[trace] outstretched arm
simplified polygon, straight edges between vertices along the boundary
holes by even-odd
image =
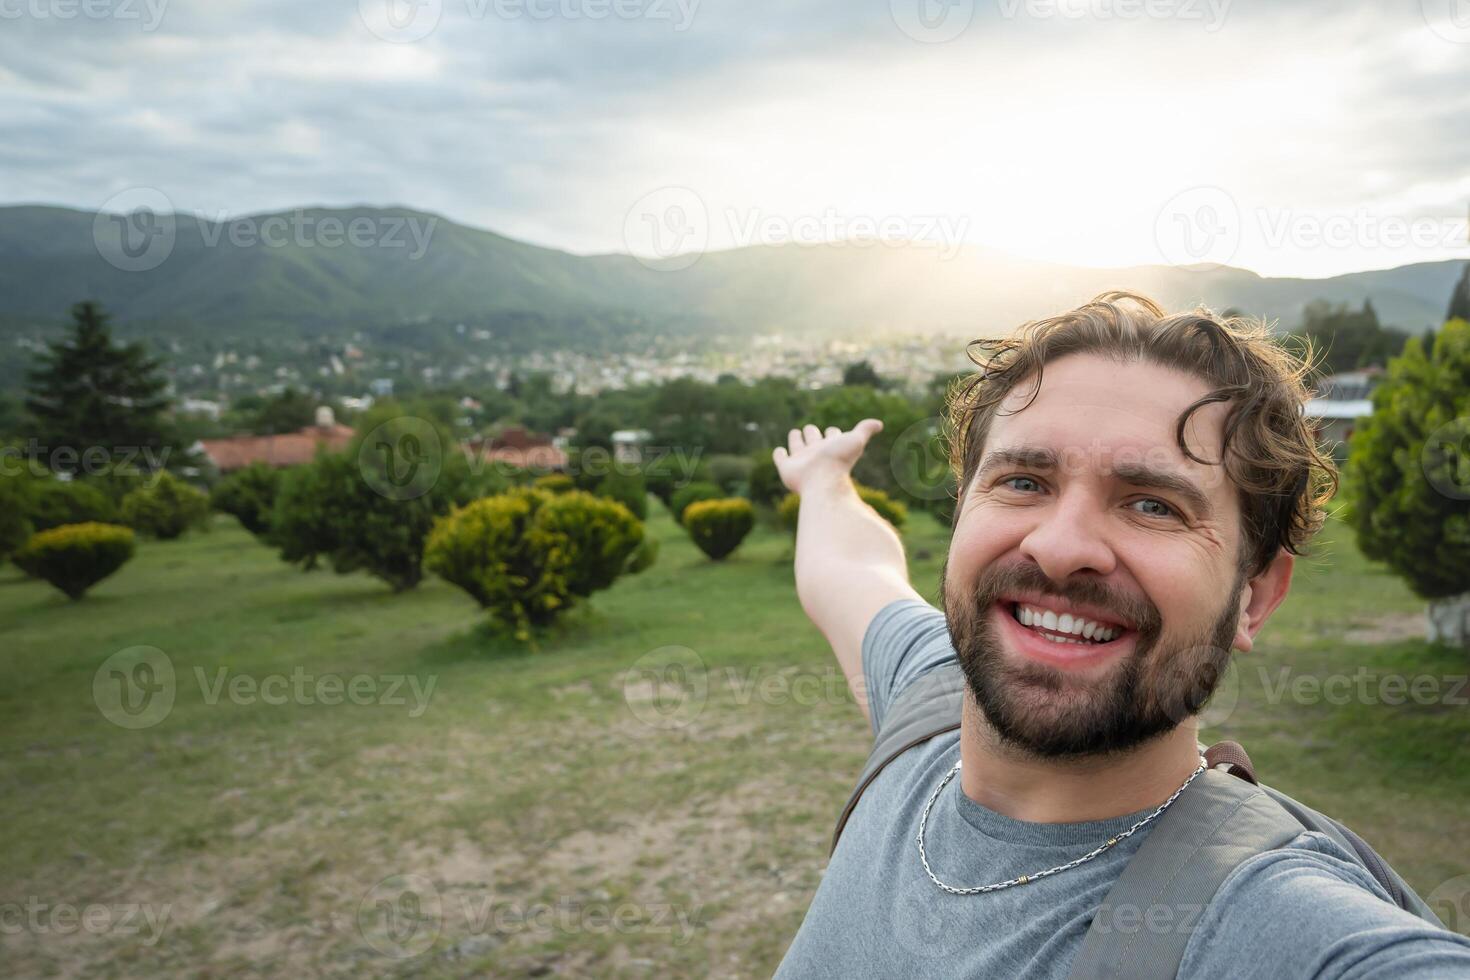
[[[871,437],[883,427],[878,419],[865,419],[847,433],[834,426],[822,432],[814,424],[789,431],[788,447],[774,449],[773,458],[785,487],[801,496],[796,544],[795,573],[798,596],[805,612],[829,642],[865,717],[869,715],[861,656],[863,638],[873,617],[887,604],[902,598],[923,599],[909,583],[903,545],[895,529],[858,497],[849,473]]]

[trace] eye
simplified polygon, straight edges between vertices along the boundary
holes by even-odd
[[[1161,508],[1161,512],[1157,511],[1152,513],[1150,516],[1166,517],[1177,517],[1180,515],[1171,506],[1155,498],[1145,498],[1132,503],[1137,504],[1151,504]]]
[[[1010,485],[1016,481],[1031,484],[1039,489],[1040,485],[1037,481],[1030,477],[1024,476],[1009,476],[1000,482],[1004,485]],[[1020,492],[1027,492],[1024,489]]]

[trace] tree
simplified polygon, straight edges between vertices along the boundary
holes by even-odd
[[[96,446],[106,452],[109,463],[115,454],[146,448],[157,450],[166,442],[161,415],[170,404],[160,363],[149,357],[141,344],[115,345],[106,314],[96,302],[86,301],[72,307],[73,326],[68,338],[49,344],[38,367],[28,372],[28,396],[24,405],[36,421],[38,441],[49,451],[52,467],[74,473],[82,466],[85,453]]]
[[[314,424],[318,402],[310,394],[288,387],[279,394],[265,399],[248,420],[247,426],[253,434],[270,435],[295,432]]]
[[[1388,379],[1373,392],[1374,414],[1360,423],[1351,440],[1344,484],[1348,519],[1366,556],[1387,563],[1419,596],[1429,601],[1430,638],[1470,646],[1470,592],[1465,591],[1470,563],[1470,323],[1456,319],[1444,325],[1428,354],[1418,338],[1410,340],[1402,356],[1389,362]]]
[[[844,369],[842,383],[845,386],[863,385],[874,388],[879,388],[883,386],[883,382],[869,361],[864,360],[848,364]]]
[[[1338,373],[1385,362],[1401,352],[1409,335],[1402,330],[1382,325],[1370,300],[1366,300],[1360,310],[1353,310],[1345,304],[1334,305],[1324,300],[1318,300],[1308,303],[1303,312],[1303,325],[1299,333],[1312,341],[1313,348],[1326,350],[1321,368],[1329,373]]]
[[[1470,321],[1470,263],[1467,263],[1460,279],[1453,290],[1447,314],[1446,320],[1461,320]]]

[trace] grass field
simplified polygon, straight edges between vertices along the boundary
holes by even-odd
[[[763,527],[725,564],[708,563],[655,504],[649,527],[663,542],[657,565],[599,595],[531,653],[490,636],[468,598],[437,580],[398,597],[369,577],[295,572],[228,520],[181,542],[142,545],[137,559],[78,604],[8,568],[0,574],[4,683],[0,688],[0,816],[6,840],[0,863],[0,945],[7,975],[769,976],[790,940],[819,881],[832,822],[866,753],[868,733],[818,632],[805,621],[793,591],[790,537]],[[1294,591],[1210,712],[1217,724],[1204,737],[1241,740],[1266,780],[1357,828],[1427,897],[1470,870],[1470,715],[1452,681],[1470,670],[1464,656],[1423,643],[1421,606],[1394,577],[1365,563],[1335,523],[1299,568]],[[158,649],[174,672],[172,708],[148,728],[120,728],[100,711],[93,681],[107,658],[140,645]],[[1442,696],[1392,705],[1313,692],[1316,680],[1343,675],[1376,694],[1383,678],[1428,676]],[[914,581],[932,599],[947,533],[921,513],[907,535]],[[684,687],[653,683],[644,665],[683,664]]]

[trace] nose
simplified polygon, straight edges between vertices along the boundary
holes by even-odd
[[[1036,523],[1022,540],[1019,549],[1024,556],[1032,560],[1055,582],[1062,582],[1074,574],[1090,572],[1102,577],[1110,574],[1116,566],[1116,557],[1105,537],[1105,516],[1100,507],[1091,504],[1083,495],[1074,493],[1057,499],[1053,506],[1040,510]]]

